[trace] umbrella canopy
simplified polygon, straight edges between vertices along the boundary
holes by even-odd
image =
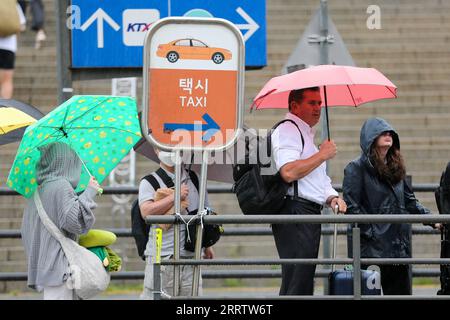
[[[37,120],[41,119],[45,115],[34,107],[30,105],[17,100],[9,99],[0,99],[0,111],[5,108],[14,108],[23,112]],[[21,127],[19,128],[8,132],[8,133],[0,135],[0,145],[2,145],[18,141],[20,141],[25,131],[26,127]],[[4,119],[1,116],[0,119]]]
[[[252,149],[257,141],[257,131],[251,130],[244,124],[242,131],[239,135],[234,145],[226,150],[212,153],[209,161],[207,173],[207,179],[219,182],[230,183],[234,183],[233,176],[233,165],[239,163],[244,160],[246,149],[246,141]],[[202,155],[200,151],[195,152],[189,151],[183,151],[182,162],[187,165],[192,170],[200,175],[201,169]],[[138,153],[157,163],[161,162],[156,154],[153,146],[143,137],[134,147],[134,150]]]
[[[74,96],[41,119],[26,129],[8,178],[8,186],[28,198],[33,194],[37,186],[36,181],[35,167],[40,157],[39,147],[54,142],[62,142],[68,144],[78,155],[84,164],[79,184],[76,191],[83,191],[86,187],[92,174],[100,184],[141,137],[135,99],[128,97],[96,96]]]
[[[0,136],[16,129],[24,127],[36,122],[36,120],[27,114],[17,109],[13,108],[0,108]]]
[[[222,182],[230,183],[234,183],[233,178],[233,172],[232,165],[233,161],[230,153],[233,148],[231,148],[226,151],[220,152],[214,155],[215,158],[220,157],[222,161],[221,160],[221,164],[214,163],[208,166],[207,177],[208,175],[208,180],[212,180]],[[153,146],[143,137],[135,146],[134,148],[137,153],[141,154],[151,160],[159,164],[159,160],[154,150]],[[196,152],[193,154],[190,152],[184,152],[183,155],[183,163],[190,164],[191,156],[193,155],[194,159],[202,159],[201,152]],[[190,168],[198,174],[200,174],[201,170],[201,164],[197,163],[193,163]]]
[[[363,68],[346,66],[330,65],[320,65],[301,70],[273,78],[268,81],[263,88],[253,100],[252,109],[279,108],[288,108],[288,98],[291,90],[320,86],[323,99],[322,106],[358,106],[362,104],[381,99],[396,98],[396,93],[397,87],[379,71],[373,68]]]

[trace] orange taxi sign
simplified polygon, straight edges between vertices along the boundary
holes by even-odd
[[[232,23],[224,19],[171,17],[160,20],[152,26],[147,34],[144,46],[144,80],[143,111],[141,121],[144,136],[154,145],[164,150],[220,150],[225,149],[234,143],[242,126],[243,101],[244,51],[244,43],[241,33]]]

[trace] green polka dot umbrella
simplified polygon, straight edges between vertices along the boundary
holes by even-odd
[[[140,128],[135,100],[129,97],[99,96],[74,96],[34,124],[29,126],[25,132],[9,175],[7,183],[10,188],[15,190],[27,198],[31,197],[37,187],[35,167],[40,157],[39,147],[54,142],[62,142],[68,144],[78,155],[83,162],[82,173],[76,191],[83,191],[86,187],[92,174],[100,184],[128,153],[141,137]]]

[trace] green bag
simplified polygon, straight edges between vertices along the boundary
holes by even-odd
[[[20,21],[19,14],[17,10],[17,0],[1,0],[0,3],[0,37],[6,37],[20,32]]]
[[[97,255],[100,260],[107,271],[109,271],[109,268],[110,262],[108,258],[109,256],[107,251],[105,247],[99,246],[101,247],[91,247],[87,249],[93,252],[93,253]]]

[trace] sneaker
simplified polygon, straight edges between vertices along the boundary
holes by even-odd
[[[42,41],[43,43],[47,38],[45,33],[44,30],[40,29],[36,34],[35,43],[35,49],[40,49],[42,45]]]

